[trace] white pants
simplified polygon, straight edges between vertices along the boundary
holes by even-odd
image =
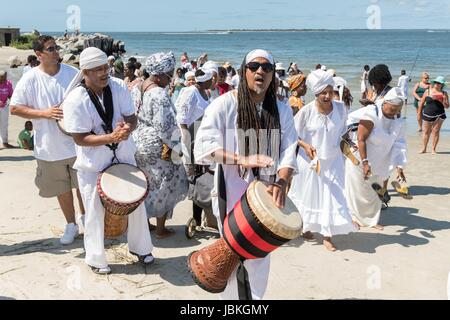
[[[85,261],[88,265],[98,268],[103,268],[108,266],[104,246],[104,220],[105,212],[98,193],[96,184],[99,173],[93,172],[86,172],[78,171],[78,177],[79,187],[86,212],[85,220],[84,241],[85,250],[86,254]],[[146,211],[143,203],[133,213],[128,216],[128,230],[127,235],[129,251],[139,255],[148,255],[153,251],[153,247],[148,226]]]
[[[248,274],[251,291],[253,300],[262,300],[267,288],[268,281],[270,270],[270,253],[268,256],[262,259],[245,260],[244,265]],[[223,300],[239,300],[237,277],[237,268],[231,275],[228,281],[225,291],[221,293],[220,298]],[[217,193],[213,191],[212,196],[212,204],[213,212],[217,219],[220,233],[222,237],[222,225],[220,219]]]
[[[0,139],[2,142],[3,143],[8,143],[8,132],[9,112],[9,106],[5,106],[7,107],[0,108]]]

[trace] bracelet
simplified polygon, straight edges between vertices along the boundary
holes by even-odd
[[[369,160],[366,158],[361,161],[362,163],[366,162],[369,163]]]

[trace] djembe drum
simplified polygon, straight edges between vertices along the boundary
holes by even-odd
[[[57,120],[56,121],[58,127],[62,133],[68,136],[72,136],[71,135],[70,133],[66,131],[65,127],[64,118],[63,119]],[[63,109],[63,104],[61,104],[59,108]]]
[[[128,215],[135,211],[145,200],[149,192],[149,182],[148,178],[144,172],[136,166],[128,164],[114,164],[109,167],[100,174],[97,181],[97,186],[99,195],[105,210],[105,239],[114,239],[119,237],[127,231],[128,221]]]
[[[188,258],[188,267],[195,282],[203,289],[212,293],[219,293],[225,290],[228,279],[242,260],[263,258],[276,249],[301,235],[302,229],[302,221],[300,213],[290,199],[286,198],[285,206],[281,209],[274,204],[272,197],[267,191],[268,184],[258,181],[253,181],[233,210],[225,219],[223,229],[223,237],[211,245],[190,254]]]

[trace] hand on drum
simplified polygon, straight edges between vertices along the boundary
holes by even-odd
[[[268,187],[267,192],[273,196],[273,200],[277,207],[280,208],[284,208],[286,197],[286,191],[287,183],[285,180],[281,179],[277,182],[272,184]]]
[[[257,154],[255,155],[251,155],[243,158],[243,160],[239,163],[242,167],[246,169],[257,168],[269,168],[273,166],[274,164],[274,160],[270,157],[265,155]]]
[[[48,119],[61,120],[63,119],[63,110],[59,108],[59,105],[57,105],[49,108],[44,111],[45,113],[44,118]]]
[[[112,142],[115,143],[121,143],[119,142],[124,141],[128,140],[129,136],[131,133],[131,126],[128,124],[121,122],[123,123],[118,123],[116,127],[112,133],[111,134]]]

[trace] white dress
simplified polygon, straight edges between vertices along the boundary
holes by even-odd
[[[195,158],[198,164],[209,165],[214,163],[210,156],[216,150],[224,149],[230,152],[239,153],[239,147],[237,121],[237,99],[234,94],[234,90],[219,97],[207,108],[201,125],[197,133],[194,150]],[[296,136],[291,108],[279,102],[278,106],[281,128],[281,138],[280,155],[275,164],[276,172],[283,168],[292,168],[296,173],[297,167],[295,162]],[[242,178],[239,173],[239,166],[233,165],[223,165],[227,198],[227,213],[231,212],[236,204],[241,198],[254,178],[251,172]],[[270,268],[270,255],[262,259],[247,260],[243,263],[247,269],[253,300],[262,299],[266,290]],[[230,277],[226,289],[221,295],[222,299],[229,300],[238,299],[236,271]],[[218,186],[218,176],[216,173],[214,189],[212,193],[212,203],[214,215],[219,218],[218,205],[218,196],[216,191]]]
[[[294,178],[288,195],[297,207],[303,218],[303,232],[318,232],[324,236],[329,237],[340,234],[347,234],[356,230],[347,207],[344,192],[345,175],[344,170],[344,159],[340,149],[340,138],[346,131],[347,110],[342,103],[333,101],[333,111],[327,115],[319,113],[314,100],[299,111],[294,120],[297,132],[300,139],[316,148],[321,168],[320,176],[311,168],[310,159],[301,147],[297,159],[299,173]]]
[[[363,174],[362,165],[358,166],[353,165],[347,158],[346,165],[346,185],[345,192],[348,206],[353,217],[364,226],[374,226],[378,224],[381,210],[381,202],[377,194],[372,187],[372,183],[378,183],[381,187],[384,181],[389,177],[390,166],[393,164],[397,165],[406,163],[407,146],[404,134],[404,122],[401,118],[389,119],[384,116],[382,112],[382,104],[366,106],[349,114],[348,125],[358,124],[360,120],[367,120],[373,123],[374,127],[366,142],[367,158],[371,166],[372,176],[366,181]],[[351,137],[356,144],[357,141],[356,132],[354,132]],[[358,152],[355,153],[356,157],[361,160]]]

